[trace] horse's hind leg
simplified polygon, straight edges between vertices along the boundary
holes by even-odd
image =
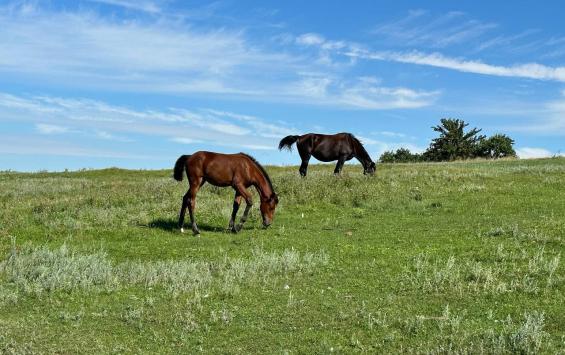
[[[300,159],[302,159],[302,164],[300,164],[300,169],[297,171],[299,171],[301,176],[305,178],[307,171],[308,173],[308,162],[309,162],[312,155],[311,145],[307,144],[310,142],[297,142],[296,144],[296,148],[298,148],[298,154],[300,154]]]
[[[299,154],[301,158],[302,162],[300,167],[299,170],[301,177],[305,177],[307,173],[308,164],[311,157],[311,154],[304,149],[299,149]]]
[[[232,232],[236,234],[237,230],[235,226],[235,219],[240,206],[242,197],[240,193],[237,190],[234,198],[233,209],[230,221],[229,220],[229,225],[228,229]]]
[[[195,207],[196,199],[196,195],[200,187],[203,183],[202,177],[198,179],[192,180],[190,182],[188,205],[189,214],[191,222],[193,234],[198,236],[200,233],[194,218]]]
[[[345,158],[344,157],[340,157],[336,165],[334,172],[335,175],[339,175],[340,174],[342,169],[345,162]]]
[[[184,231],[183,227],[186,210],[190,202],[190,195],[191,193],[190,188],[185,194],[183,197],[182,204],[179,216],[178,226],[180,229],[181,233],[185,232]]]
[[[302,177],[306,177],[307,173],[308,164],[309,160],[303,160],[301,165],[299,169],[300,174]]]

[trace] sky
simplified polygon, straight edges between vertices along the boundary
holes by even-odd
[[[0,170],[32,171],[116,167],[136,169],[171,168],[178,156],[201,150],[249,153],[265,164],[299,164],[298,153],[276,150],[280,138],[291,134],[352,132],[362,141],[375,162],[384,151],[404,147],[416,152],[424,151],[436,134],[431,128],[443,117],[461,118],[487,135],[504,132],[515,140],[515,148],[522,159],[565,154],[565,28],[562,24],[563,5],[561,1],[391,1],[185,1],[163,0],[0,1]]]

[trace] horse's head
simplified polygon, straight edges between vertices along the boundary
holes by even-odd
[[[262,215],[264,227],[268,227],[272,222],[274,217],[274,213],[277,205],[279,201],[277,195],[273,192],[269,198],[261,200],[260,209]]]
[[[373,162],[369,162],[364,168],[364,173],[365,175],[369,174],[370,175],[374,175],[374,174],[376,170],[376,164]]]

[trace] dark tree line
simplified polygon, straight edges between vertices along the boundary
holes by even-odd
[[[513,148],[514,140],[504,134],[496,134],[490,137],[484,135],[480,135],[481,129],[475,128],[466,131],[468,124],[459,119],[443,118],[438,126],[431,127],[434,131],[439,133],[438,137],[433,139],[426,151],[421,154],[415,153],[411,153],[408,149],[400,148],[395,151],[387,151],[382,154],[379,160],[382,162],[393,162],[450,161],[462,159],[481,158],[496,159],[504,157],[515,157],[516,153]]]

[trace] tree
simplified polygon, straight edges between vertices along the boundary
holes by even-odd
[[[482,139],[477,143],[476,148],[475,155],[479,157],[494,159],[505,157],[516,157],[516,153],[513,148],[514,140],[508,136],[504,134],[496,134],[488,138]]]
[[[409,149],[404,148],[400,148],[395,151],[386,151],[380,156],[379,161],[385,163],[395,163],[416,162],[421,161],[421,155],[416,153],[411,153]]]
[[[383,163],[394,163],[395,161],[395,156],[393,151],[384,151],[386,152],[382,153],[379,159],[380,162]]]
[[[440,125],[431,128],[440,133],[439,137],[434,139],[423,155],[426,160],[437,161],[449,161],[457,159],[465,159],[473,157],[476,151],[476,144],[486,137],[482,135],[478,135],[481,129],[474,128],[467,132],[464,131],[468,124],[459,119],[443,118]]]

